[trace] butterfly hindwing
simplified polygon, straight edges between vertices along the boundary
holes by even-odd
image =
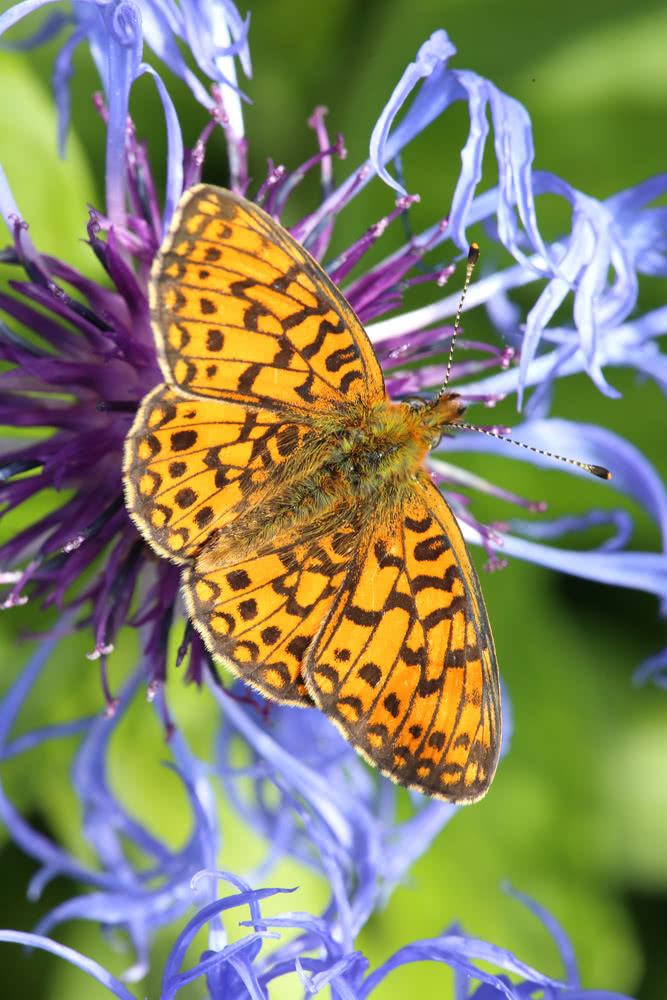
[[[291,704],[312,704],[301,675],[301,664],[314,636],[319,630],[343,580],[348,560],[331,538],[308,541],[282,537],[266,550],[235,563],[213,569],[205,549],[193,569],[184,573],[184,594],[190,615],[213,655],[244,680],[272,699]]]
[[[142,533],[159,553],[177,561],[187,561],[199,550],[213,532],[222,530],[249,507],[265,500],[289,473],[289,459],[303,447],[310,428],[287,415],[219,400],[192,396],[162,384],[145,398],[126,441],[125,462],[126,505]]]
[[[329,409],[357,398],[368,404],[385,396],[383,377],[371,345],[353,310],[314,259],[262,209],[223,189],[200,184],[184,194],[167,236],[154,262],[150,295],[151,313],[160,362],[166,381],[196,394],[261,405],[270,408],[288,406],[298,410]]]
[[[497,763],[500,735],[499,683],[493,643],[477,578],[456,521],[438,490],[423,475],[412,499],[390,516],[379,520],[361,543],[323,627],[304,662],[303,670],[308,689],[317,705],[335,722],[347,738],[377,767],[398,782],[452,801],[472,801],[482,796],[490,783]]]

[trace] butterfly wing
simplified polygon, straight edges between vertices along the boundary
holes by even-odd
[[[190,616],[212,654],[233,672],[268,697],[283,703],[312,704],[301,675],[303,657],[324,620],[344,577],[349,557],[341,552],[341,535],[334,534],[314,541],[295,540],[284,536],[264,551],[231,565],[211,568],[205,551],[193,568],[184,572],[183,591]]]
[[[153,264],[150,294],[151,314],[161,367],[166,381],[191,393],[274,408],[289,407],[306,412],[331,410],[359,399],[367,403],[386,398],[383,377],[371,345],[355,313],[318,264],[289,234],[259,207],[224,189],[198,184],[183,195],[168,234]]]
[[[450,801],[474,801],[484,794],[493,778],[498,758],[501,725],[499,683],[493,641],[477,577],[456,521],[439,491],[423,474],[411,500],[393,517],[383,517],[359,546],[323,626],[303,662],[303,675],[313,700],[371,763],[397,782]]]
[[[187,561],[195,555],[212,534],[225,528],[250,506],[262,502],[284,482],[290,457],[299,451],[302,455],[309,452],[307,440],[312,431],[286,414],[213,399],[191,396],[169,386],[160,385],[143,400],[125,444],[124,477],[127,508],[141,532],[157,552],[177,562]],[[301,471],[306,460],[302,457],[297,471]]]

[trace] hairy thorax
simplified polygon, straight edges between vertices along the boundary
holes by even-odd
[[[315,414],[307,422],[313,433],[306,434],[299,449],[287,459],[275,480],[273,491],[256,506],[251,503],[234,521],[232,526],[211,538],[200,556],[200,568],[215,567],[234,562],[253,552],[311,541],[325,535],[338,535],[339,549],[351,551],[360,532],[372,521],[392,519],[420,475],[423,461],[429,449],[448,426],[461,418],[464,408],[456,394],[449,393],[425,405],[393,404],[387,399],[368,408],[359,403],[339,416],[335,413]]]

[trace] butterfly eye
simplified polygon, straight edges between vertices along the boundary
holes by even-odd
[[[407,396],[402,399],[403,404],[411,411],[421,411],[427,404],[428,400],[427,400],[420,396]]]

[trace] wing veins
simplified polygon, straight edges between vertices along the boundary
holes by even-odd
[[[383,680],[376,696],[372,701],[368,710],[361,718],[368,719],[377,706],[384,689],[392,674],[397,664],[400,654],[400,649],[394,659],[390,668],[386,674],[383,674]],[[359,662],[368,648],[379,626],[379,623],[372,626],[364,643],[359,653],[351,665],[344,677],[339,686],[339,691],[351,675],[354,668]],[[363,558],[365,559],[371,545],[370,537],[372,537],[372,533],[370,533],[368,544]],[[322,648],[322,654],[327,649],[333,640],[333,634],[326,647]],[[400,573],[392,588],[391,594],[393,593],[400,577]],[[356,562],[358,564],[359,560],[355,558],[351,558],[350,563]],[[334,614],[336,606],[332,606],[330,614]],[[339,590],[339,593],[343,592],[344,582]],[[350,598],[352,592],[348,592]]]
[[[279,367],[266,362],[261,363],[263,369],[270,369],[277,371],[308,373],[332,390],[339,397],[341,388],[330,382],[314,369],[307,359],[303,357],[302,351],[289,341],[291,349],[308,368],[302,369]],[[222,331],[229,330],[237,330],[246,334],[250,332],[244,327],[222,322],[216,323],[209,320],[175,314],[177,319],[185,323],[203,324],[209,327],[217,325]],[[249,365],[256,363],[246,359],[225,357],[218,359],[220,363],[233,363]],[[278,334],[262,331],[249,331],[264,336],[271,337],[276,340],[285,337],[289,340],[289,336],[284,333]],[[214,363],[216,359],[215,355],[198,356],[194,355],[188,355],[189,359],[207,361]],[[368,374],[363,354],[360,350],[356,358],[363,368],[364,374]],[[169,378],[164,381],[178,389],[184,389],[174,379],[170,371]],[[207,391],[196,395],[205,395],[211,392],[211,385],[205,385],[201,388]],[[345,324],[340,334],[350,333],[350,328]],[[192,391],[197,384],[189,383],[187,391]],[[263,397],[258,394],[251,394],[259,400],[271,397]],[[208,394],[207,398],[218,398]],[[368,378],[364,381],[368,387]],[[226,390],[232,393],[238,390]],[[169,345],[165,345],[165,352]],[[355,338],[351,336],[353,343]]]
[[[427,739],[433,729],[434,724],[440,704],[444,685],[441,685],[438,690],[436,705],[432,713],[431,718],[421,739],[417,749],[413,754],[413,759],[425,748]],[[421,626],[427,654],[428,652],[428,634],[419,615],[417,602],[411,575],[403,568],[410,592],[415,612],[415,621],[419,622]],[[395,732],[403,732],[407,720],[416,700],[417,684],[412,689],[408,709],[405,713],[400,725]],[[400,524],[404,556],[407,550],[407,543],[405,537],[405,528],[402,520]]]
[[[361,398],[384,398],[386,394],[383,375],[369,339],[359,319],[319,262],[284,229],[279,222],[262,209],[229,191],[200,184],[189,196],[184,196],[176,229],[171,231],[171,240],[162,253],[162,261],[170,254],[180,262],[195,263],[190,255],[182,256],[175,252],[176,236],[186,229],[186,222],[202,214],[208,217],[208,223],[224,216],[226,207],[232,207],[232,213],[228,220],[240,234],[249,234],[283,254],[295,269],[294,283],[327,307],[334,314],[357,348],[356,369],[363,382],[363,390],[359,392]],[[242,239],[220,240],[200,233],[192,237],[193,242],[206,242],[223,250],[233,247],[235,253],[244,255],[250,260],[260,261],[264,267],[277,269],[283,277],[288,269],[271,261],[269,249],[263,257],[247,247],[237,245]],[[227,265],[228,272],[253,280],[258,285],[274,291],[266,282]],[[331,389],[337,397],[341,395],[341,389],[320,376],[320,382]],[[283,289],[279,292],[286,295],[303,309],[309,308],[306,304]],[[214,262],[202,261],[200,266],[225,268],[225,260]],[[298,282],[299,275],[308,279],[308,285]],[[170,365],[165,357],[163,370],[168,372]],[[255,398],[270,401],[271,397],[263,397],[256,393]],[[211,387],[202,387],[204,395]]]
[[[196,267],[215,269],[226,272],[231,275],[238,275],[239,279],[252,280],[253,286],[266,289],[266,290],[283,296],[302,308],[312,308],[289,292],[286,288],[277,289],[264,281],[247,272],[240,271],[232,267],[198,262],[189,257],[183,258],[175,254],[174,259],[180,262],[184,260]],[[239,297],[223,289],[210,288],[179,279],[179,288],[186,288],[196,292],[204,293],[204,291],[215,294],[219,298],[227,298],[238,301]],[[243,253],[263,264],[267,263],[265,259],[235,247],[236,252]],[[294,281],[305,293],[317,298],[316,292],[300,284],[295,276]],[[333,311],[337,312],[335,305],[327,301],[327,306]],[[276,268],[276,280],[282,277],[281,272]],[[302,266],[295,261],[295,266]],[[247,297],[247,301],[255,301]],[[338,317],[344,322],[343,317]]]
[[[276,613],[286,607],[289,600],[289,595],[283,602],[283,603],[268,615],[258,621],[254,622],[243,632],[234,637],[236,638],[245,634],[258,625],[269,620]],[[295,633],[300,628],[303,623],[303,619],[299,619],[285,635],[281,635],[280,642],[281,645]],[[290,574],[286,571],[284,574],[262,584],[261,586],[265,586],[274,582],[283,580]],[[306,565],[301,565],[298,571],[298,580],[300,581],[306,571]],[[243,593],[250,593],[250,591],[246,591]],[[318,599],[314,606],[320,601]],[[308,558],[313,553],[309,553]]]
[[[251,232],[282,250],[316,287],[322,287],[322,275],[327,279],[325,286],[330,307],[336,314],[347,329],[351,330],[351,323],[355,323],[361,331],[362,337],[366,337],[372,353],[372,347],[360,321],[322,266],[310,256],[307,250],[301,249],[304,255],[301,261],[296,257],[289,241],[285,240],[280,229],[274,229],[260,217],[256,216],[251,218],[261,229],[239,223],[239,227]],[[363,370],[366,384],[370,389],[369,370],[364,353],[360,350],[359,357]],[[265,263],[264,259],[241,248],[235,248]],[[384,390],[384,380],[378,363],[380,385]],[[281,225],[271,220],[277,226]]]
[[[272,369],[278,371],[287,371],[293,373],[300,373],[304,374],[314,370],[306,368],[301,368],[278,366],[268,362],[261,362],[262,369]],[[248,365],[255,363],[245,358],[225,356],[224,358],[219,359],[218,363],[232,363]],[[198,355],[188,355],[189,359],[195,361],[207,361],[213,363],[217,362],[215,356],[211,355],[200,356]],[[201,426],[199,425],[190,425],[193,426]]]

